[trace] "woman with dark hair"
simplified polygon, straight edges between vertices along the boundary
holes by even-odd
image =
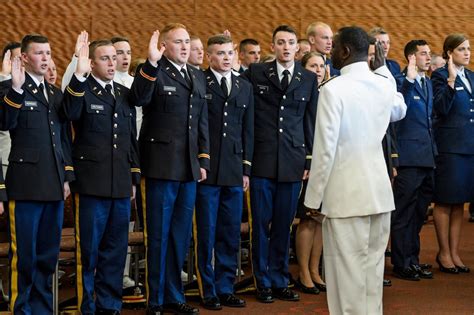
[[[313,294],[317,294],[321,291],[326,291],[326,286],[319,273],[319,267],[322,250],[322,227],[320,223],[313,219],[306,213],[310,211],[303,204],[307,182],[306,180],[303,185],[303,189],[300,195],[300,199],[296,216],[301,219],[296,231],[296,251],[299,267],[299,277],[296,283],[298,288],[304,293]],[[324,56],[316,52],[309,52],[303,56],[301,61],[304,68],[315,73],[317,76],[318,87],[326,77],[327,71]]]
[[[443,56],[447,61],[446,66],[435,71],[432,75],[433,89],[434,93],[435,129],[434,134],[439,153],[436,160],[434,201],[436,205],[433,214],[439,247],[439,251],[436,258],[440,271],[454,274],[471,271],[464,264],[459,254],[459,247],[464,208],[464,203],[474,199],[474,98],[472,94],[474,86],[474,73],[467,69],[470,59],[470,47],[468,38],[462,34],[451,34],[446,37],[443,47]]]

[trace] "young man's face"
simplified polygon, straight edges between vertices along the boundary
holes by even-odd
[[[41,76],[45,75],[49,66],[51,58],[51,51],[49,43],[30,43],[26,51],[21,54],[24,65],[26,70],[36,75]]]
[[[101,80],[106,82],[113,80],[116,68],[117,58],[115,47],[112,45],[98,46],[91,57],[92,61],[91,62],[92,74]]]
[[[331,52],[332,47],[333,43],[333,33],[330,27],[319,26],[316,30],[315,34],[309,38],[310,42],[314,47],[315,51],[316,51],[322,54],[329,55]]]
[[[391,43],[390,42],[389,35],[387,34],[378,34],[374,36],[377,40],[379,42],[382,44],[383,51],[384,53],[384,57],[387,58],[390,48]]]
[[[168,59],[181,66],[184,66],[187,62],[189,57],[190,51],[190,37],[187,31],[183,28],[180,28],[169,31],[166,35],[164,42],[166,49],[164,54]]]
[[[272,51],[276,54],[276,60],[281,63],[287,63],[293,61],[296,53],[298,49],[297,39],[295,34],[289,32],[281,31],[276,33],[271,47]]]
[[[257,63],[260,61],[261,51],[260,46],[258,45],[246,44],[248,45],[245,45],[243,50],[239,53],[239,56],[243,65],[246,67],[253,63]]]
[[[300,43],[299,46],[299,48],[295,56],[296,61],[297,60],[301,60],[306,53],[310,52],[311,48],[310,44],[306,43]]]
[[[201,66],[203,62],[204,52],[203,44],[202,43],[200,39],[193,39],[195,40],[191,40],[190,47],[190,53],[188,61],[188,63],[194,66]]]
[[[417,46],[417,52],[415,53],[416,61],[416,65],[418,69],[418,71],[428,71],[430,67],[431,61],[431,53],[430,49],[428,45],[425,45],[421,46]]]
[[[113,44],[115,48],[117,57],[117,61],[116,70],[122,72],[128,72],[131,62],[131,48],[129,43],[125,41],[120,41]]]
[[[233,62],[234,54],[233,43],[226,43],[224,44],[215,44],[209,47],[208,48],[207,59],[208,57],[210,67],[214,70],[220,73],[226,73],[231,71]]]

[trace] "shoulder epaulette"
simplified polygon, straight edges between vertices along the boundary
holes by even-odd
[[[332,80],[340,76],[336,75],[334,76],[333,76],[328,79],[324,81],[319,85],[319,89],[324,85],[331,81]]]

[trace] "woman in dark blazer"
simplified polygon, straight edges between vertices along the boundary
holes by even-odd
[[[474,73],[465,67],[469,65],[470,55],[469,39],[461,34],[451,34],[446,37],[443,47],[443,56],[447,61],[446,66],[435,71],[432,75],[432,79],[434,95],[434,109],[435,115],[434,134],[439,153],[436,160],[434,201],[436,205],[433,213],[439,246],[439,251],[436,258],[441,271],[450,273],[469,272],[469,268],[465,266],[459,254],[459,247],[464,208],[464,203],[474,200],[474,97],[473,93],[474,83]]]

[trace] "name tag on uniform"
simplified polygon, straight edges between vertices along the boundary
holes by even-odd
[[[420,97],[418,96],[414,96],[414,100],[420,100]]]
[[[205,94],[205,99],[210,100],[212,100],[212,94]]]
[[[456,90],[461,91],[459,90],[464,90],[464,87],[460,86],[461,87],[456,87]]]
[[[269,86],[259,85],[257,85],[257,86],[260,92],[261,91],[267,91],[269,90]]]
[[[174,86],[163,86],[164,91],[167,92],[176,92],[176,87]]]
[[[91,104],[91,109],[94,110],[104,110],[104,105]]]
[[[32,107],[37,107],[38,105],[37,101],[25,101],[25,106]]]

